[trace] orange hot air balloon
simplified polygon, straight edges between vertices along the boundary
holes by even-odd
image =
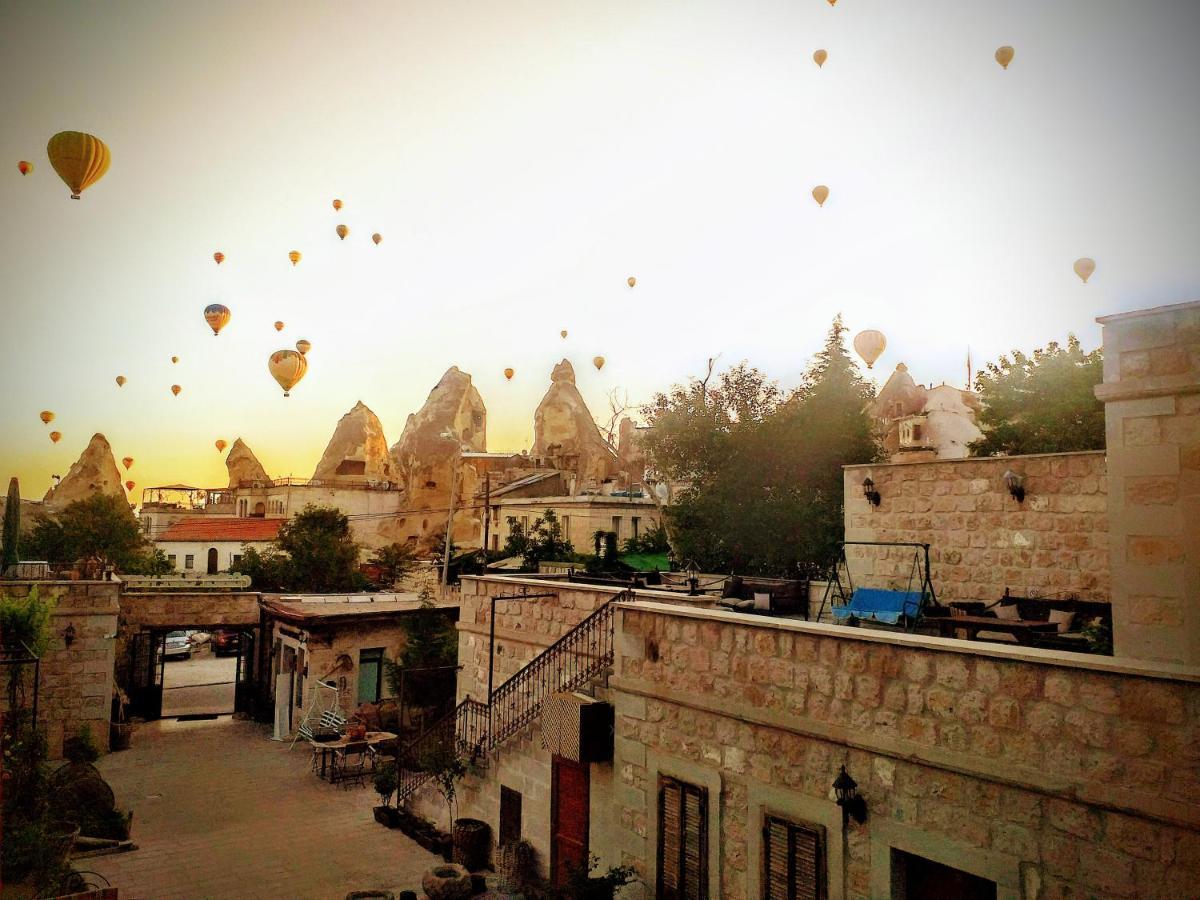
[[[1073,265],[1074,271],[1082,280],[1086,284],[1091,275],[1095,272],[1096,265],[1095,261],[1089,258],[1079,258]]]
[[[280,350],[273,353],[269,358],[268,366],[271,375],[283,389],[285,398],[290,396],[290,391],[305,375],[307,368],[306,357],[298,352],[291,350]]]
[[[507,380],[511,380],[515,374],[513,368],[504,368],[504,375]]]
[[[373,242],[377,245],[381,243],[383,239],[381,233],[373,233],[372,238]]]
[[[126,470],[129,470],[135,462],[134,458],[126,456],[121,460]]]
[[[568,336],[568,331],[564,329],[560,331],[560,337],[565,340]]]
[[[213,258],[219,266],[224,260],[225,256],[222,252],[218,251],[213,253]]]
[[[24,160],[18,161],[18,171],[25,177],[33,171],[33,164]]]
[[[629,289],[635,288],[637,281],[636,277],[631,276],[626,279]]]
[[[829,194],[829,187],[822,185],[818,185],[812,189],[812,195],[820,207],[823,207],[824,203],[828,198]]]
[[[180,385],[176,384],[171,386],[171,391],[173,395],[178,396],[182,389]]]
[[[1006,70],[1016,54],[1014,49],[1010,46],[1002,46],[995,51],[995,58],[997,62]]]
[[[276,331],[282,331],[285,326],[285,322],[276,320],[274,323],[274,327]]]
[[[172,364],[177,364],[179,361],[179,357],[177,356],[172,356],[171,359]]]
[[[339,199],[335,199],[331,202],[335,211],[340,211],[343,206],[343,202]]]
[[[220,453],[226,448],[227,442],[223,439],[217,439],[215,443],[216,450]]]
[[[131,492],[135,486],[135,482],[131,480],[125,482],[126,489]]]
[[[52,136],[47,145],[47,154],[54,169],[71,190],[71,199],[79,199],[83,191],[96,182],[107,172],[111,161],[109,149],[101,140],[92,135],[80,132],[65,131]]]
[[[819,49],[813,53],[813,58],[818,67],[823,67],[824,64],[828,57],[827,51],[823,49]]]
[[[872,368],[874,363],[886,348],[886,338],[882,333],[876,330],[864,330],[855,336],[853,340],[854,349],[867,365],[868,369]]]
[[[306,355],[311,349],[311,343],[305,339],[300,339],[295,343],[296,350],[302,355]]]
[[[344,224],[339,224],[335,229],[337,234],[341,240],[344,240],[349,233],[349,228]]]
[[[126,377],[122,375],[118,375],[115,379],[116,383],[119,387],[123,387],[127,381]]]
[[[48,435],[53,443],[57,443],[61,440],[62,436],[61,432],[57,431],[53,431]]]
[[[593,364],[598,371],[602,369],[605,364],[605,358],[602,356],[597,356],[593,358]]]
[[[289,252],[288,257],[295,267],[302,258],[301,252],[294,250]]]
[[[832,7],[836,5],[837,0],[828,0],[829,5]]]
[[[40,419],[44,424],[48,424],[55,419],[55,413],[49,410],[43,410],[40,414]]]
[[[231,317],[231,311],[225,306],[221,304],[211,304],[204,309],[204,318],[212,330],[215,337],[227,325]]]

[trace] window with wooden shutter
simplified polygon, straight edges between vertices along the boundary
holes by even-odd
[[[658,871],[656,897],[660,900],[707,900],[708,850],[707,838],[708,828],[707,789],[660,775],[659,784]]]
[[[763,832],[764,876],[763,900],[826,900],[825,877],[824,829],[819,826],[797,823],[769,816],[765,820]]]

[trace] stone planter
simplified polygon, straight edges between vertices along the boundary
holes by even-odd
[[[491,830],[488,824],[480,820],[468,818],[461,818],[454,821],[454,842],[453,861],[461,865],[470,872],[480,871],[488,867],[491,847]]]
[[[469,900],[473,891],[471,875],[462,867],[454,863],[436,867],[425,874],[422,879],[422,887],[429,900]]]

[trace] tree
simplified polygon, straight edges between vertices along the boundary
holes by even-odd
[[[128,505],[123,498],[100,495],[94,495],[70,504],[54,518],[43,518],[36,523],[27,540],[27,548],[32,556],[60,565],[70,564],[81,558],[95,557],[123,572],[140,574],[161,569],[166,559],[155,555],[156,551],[144,536]]]
[[[504,556],[524,556],[528,543],[524,528],[516,517],[511,516],[506,519],[509,529],[503,550]]]
[[[262,592],[276,592],[289,590],[290,578],[289,559],[271,547],[261,551],[253,547],[244,547],[241,559],[230,565],[229,572],[243,574],[250,578],[252,589]]]
[[[763,373],[743,362],[720,374],[711,386],[709,376],[658,395],[645,412],[653,428],[646,440],[647,453],[657,475],[682,486],[675,503],[665,511],[675,555],[706,570],[792,577],[824,572],[842,535],[843,465],[874,461],[880,453],[866,409],[874,391],[845,349],[845,328],[840,316],[834,320],[822,349],[814,358],[797,389],[787,395]]]
[[[337,508],[308,505],[298,514],[282,526],[274,543],[276,550],[288,557],[286,569],[288,591],[323,593],[355,591],[364,583],[358,568],[359,548],[351,533],[348,517]]]
[[[0,561],[0,574],[6,572],[10,566],[16,565],[20,560],[20,495],[18,479],[12,476],[9,485],[3,521],[2,542],[2,561]]]
[[[391,692],[406,708],[413,705],[439,708],[452,704],[456,680],[453,666],[457,663],[458,653],[457,630],[445,611],[437,608],[432,590],[425,584],[420,593],[420,606],[418,611],[404,617],[400,622],[406,639],[393,659],[385,657],[384,668]],[[415,699],[415,705],[409,698]]]
[[[976,378],[976,389],[983,407],[978,419],[985,436],[969,445],[974,456],[1063,452],[1103,449],[1105,445],[1104,404],[1095,397],[1094,389],[1103,380],[1101,348],[1085,354],[1075,335],[1069,335],[1066,348],[1054,341],[1029,356],[1017,350],[988,365]]]
[[[522,570],[528,572],[537,572],[539,562],[559,560],[570,561],[575,559],[574,546],[564,537],[561,523],[553,510],[547,509],[540,517],[535,520],[525,540],[523,555]]]
[[[401,579],[415,568],[417,562],[410,546],[404,543],[396,542],[375,551],[369,562],[379,571],[379,578],[382,585],[393,588]]]

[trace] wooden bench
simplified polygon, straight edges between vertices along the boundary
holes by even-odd
[[[922,624],[931,625],[939,629],[943,636],[953,636],[956,631],[966,631],[968,640],[976,640],[980,631],[998,632],[1013,635],[1019,644],[1030,645],[1036,644],[1039,636],[1057,632],[1056,624],[1046,621],[1011,619],[1003,619],[992,616],[974,615],[927,616],[923,620]]]

